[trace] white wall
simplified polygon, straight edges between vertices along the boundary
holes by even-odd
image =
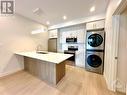
[[[104,76],[108,85],[108,88],[112,90],[114,90],[113,87],[115,85],[113,85],[115,81],[114,77],[111,75],[114,75],[113,68],[114,64],[116,64],[114,61],[114,55],[113,57],[114,53],[114,48],[116,47],[113,47],[113,34],[114,36],[113,31],[113,20],[112,18],[113,14],[118,6],[120,1],[122,0],[110,0],[110,3],[109,3],[106,15],[106,19],[105,24],[106,22],[105,26],[106,36],[105,55],[105,63],[104,72]]]
[[[46,32],[36,35],[31,35],[31,31],[34,30],[42,28],[46,28],[46,27],[40,24],[28,19],[18,15],[16,15],[14,16],[2,17],[1,15],[0,20],[0,60],[1,58],[0,65],[0,77],[3,76],[10,74],[23,69],[23,58],[15,55],[14,52],[17,51],[26,51],[35,50],[36,45],[38,44],[42,44],[44,50],[47,50],[47,43],[48,33]]]

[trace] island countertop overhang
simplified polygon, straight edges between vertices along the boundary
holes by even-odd
[[[56,64],[58,64],[64,61],[73,56],[74,55],[68,54],[59,53],[47,52],[47,54],[40,54],[35,51],[30,51],[28,52],[26,51],[22,52],[15,52],[16,55],[18,55],[22,56],[36,59],[49,62]]]

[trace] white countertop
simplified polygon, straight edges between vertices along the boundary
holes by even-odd
[[[28,57],[40,60],[49,62],[53,63],[58,64],[73,56],[74,55],[68,54],[59,53],[47,52],[49,54],[40,54],[35,52],[37,51],[33,51],[31,52],[15,52],[15,54],[22,56]]]

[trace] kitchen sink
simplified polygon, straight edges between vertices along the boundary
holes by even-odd
[[[48,52],[41,51],[37,51],[36,53],[41,54],[48,54]]]

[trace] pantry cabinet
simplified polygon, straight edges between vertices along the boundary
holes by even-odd
[[[86,58],[85,53],[85,45],[79,45],[79,49],[80,50],[76,51],[75,62],[76,66],[81,67],[85,67],[85,56]]]
[[[98,21],[90,22],[86,23],[86,30],[90,30],[101,29],[105,27],[105,21],[103,20]]]

